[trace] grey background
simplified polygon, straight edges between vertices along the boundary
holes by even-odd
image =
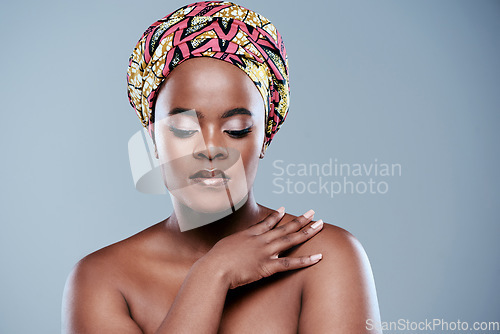
[[[267,16],[282,32],[289,55],[292,96],[290,115],[263,159],[255,187],[258,202],[276,208],[283,205],[294,215],[314,207],[319,218],[349,230],[362,242],[372,263],[383,321],[396,321],[401,318],[416,321],[438,318],[448,321],[500,321],[499,262],[499,189],[500,61],[500,3],[496,1],[367,1],[341,2],[321,0],[308,5],[301,1],[239,1],[243,5]],[[127,141],[141,126],[127,99],[125,77],[129,54],[140,36],[150,23],[183,5],[185,1],[93,1],[76,2],[50,0],[5,2],[0,13],[1,57],[1,138],[0,333],[59,333],[63,285],[73,265],[86,254],[127,237],[167,217],[171,209],[169,196],[143,195],[134,189],[128,160]],[[287,163],[326,163],[330,157],[344,163],[401,163],[403,175],[381,178],[391,186],[386,194],[340,194],[333,197],[323,194],[275,194],[273,161],[282,159]],[[290,178],[294,181],[310,181],[316,178]]]

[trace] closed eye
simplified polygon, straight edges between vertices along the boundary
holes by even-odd
[[[252,132],[253,125],[249,127],[241,130],[225,130],[224,132],[228,134],[230,137],[235,138],[242,138],[249,134],[251,132]]]
[[[170,131],[177,137],[182,138],[187,138],[192,136],[198,131],[196,130],[185,130],[176,128],[172,126],[169,126]]]

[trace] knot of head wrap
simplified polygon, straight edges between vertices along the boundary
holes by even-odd
[[[229,62],[243,70],[252,79],[263,98],[266,111],[265,140],[266,149],[285,119],[289,108],[289,84],[287,55],[283,41],[275,26],[263,16],[233,3],[224,1],[207,1],[190,4],[181,8],[152,24],[143,34],[130,57],[127,75],[129,101],[134,108],[143,125],[148,128],[151,136],[154,119],[154,107],[155,99],[161,84],[171,71],[182,62],[194,57],[212,57]]]

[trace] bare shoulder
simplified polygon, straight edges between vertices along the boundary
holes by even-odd
[[[95,289],[108,284],[116,285],[116,283],[113,279],[120,264],[132,245],[128,240],[123,240],[100,249],[92,253],[87,255],[76,263],[68,277],[66,285],[66,290],[71,289],[81,289],[89,286]]]
[[[290,256],[304,256],[321,253],[323,257],[319,262],[302,271],[302,307],[299,328],[299,332],[329,333],[333,332],[378,333],[376,330],[366,325],[373,321],[379,321],[380,317],[374,279],[370,263],[367,255],[359,240],[346,230],[334,225],[324,223],[321,231],[294,251]]]
[[[322,253],[323,257],[322,259],[323,265],[317,267],[318,272],[322,268],[327,266],[332,266],[331,270],[335,268],[341,271],[345,271],[346,267],[358,266],[364,264],[361,262],[366,262],[368,265],[368,259],[365,251],[360,241],[348,231],[340,227],[325,222],[323,225],[322,231],[319,233],[305,245],[304,250],[310,250],[318,253]]]
[[[372,271],[368,257],[361,243],[356,237],[346,230],[340,227],[326,223],[324,223],[322,231],[315,236],[308,242],[303,245],[301,252],[309,254],[321,253],[323,257],[317,265],[311,267],[307,272],[305,286],[308,287],[327,282],[331,289],[335,289],[335,286],[340,287],[346,284],[352,285],[359,284],[365,285],[373,283]]]
[[[154,229],[156,229],[156,225],[154,225],[132,236],[95,251],[81,259],[74,267],[68,278],[69,281],[81,280],[87,282],[95,276],[99,277],[100,284],[104,284],[108,281],[116,283],[116,272],[121,266],[125,265],[130,266],[130,257],[139,255],[145,253],[147,245],[149,244],[154,236]]]
[[[111,332],[132,333],[140,333],[139,328],[130,317],[127,303],[121,290],[124,283],[124,268],[131,268],[131,255],[140,253],[145,244],[145,239],[149,237],[151,227],[140,233],[94,252],[86,256],[75,265],[68,277],[64,288],[62,314],[62,323],[63,333],[86,332],[105,332],[105,328]]]
[[[305,287],[314,286],[321,283],[320,281],[332,283],[333,282],[339,283],[342,279],[354,284],[356,280],[368,282],[373,281],[372,272],[368,257],[360,241],[352,234],[348,231],[340,227],[325,222],[321,231],[312,238],[298,247],[289,254],[292,256],[306,256],[321,253],[322,257],[321,261],[304,271]],[[293,215],[286,215],[284,222],[285,223],[295,218]]]
[[[322,231],[305,243],[298,247],[294,254],[302,256],[303,255],[322,253],[323,257],[322,261],[335,258],[337,265],[341,265],[346,262],[351,262],[353,259],[366,256],[366,255],[362,246],[358,239],[348,231],[340,227],[325,222],[323,225]],[[287,214],[280,225],[281,225],[292,220],[297,217],[295,216]],[[341,263],[337,261],[342,260]]]

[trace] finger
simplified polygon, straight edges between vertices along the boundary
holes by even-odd
[[[285,208],[284,207],[280,207],[280,208],[268,215],[265,219],[258,223],[252,226],[248,229],[249,232],[255,235],[259,235],[264,233],[272,229],[283,217],[285,212]]]
[[[290,234],[284,235],[276,239],[269,245],[272,252],[278,254],[295,246],[305,242],[310,239],[322,230],[323,226],[323,221],[320,219],[314,223],[296,232]]]
[[[266,233],[266,238],[268,238],[268,241],[271,242],[276,239],[294,232],[298,231],[308,224],[312,219],[314,215],[314,211],[311,209],[302,215],[297,217],[286,223],[274,229],[267,234]]]
[[[297,258],[295,257],[287,257],[279,258],[272,260],[268,265],[267,271],[273,274],[275,273],[292,270],[304,268],[314,264],[320,261],[322,257],[321,253],[308,256],[302,256]]]

